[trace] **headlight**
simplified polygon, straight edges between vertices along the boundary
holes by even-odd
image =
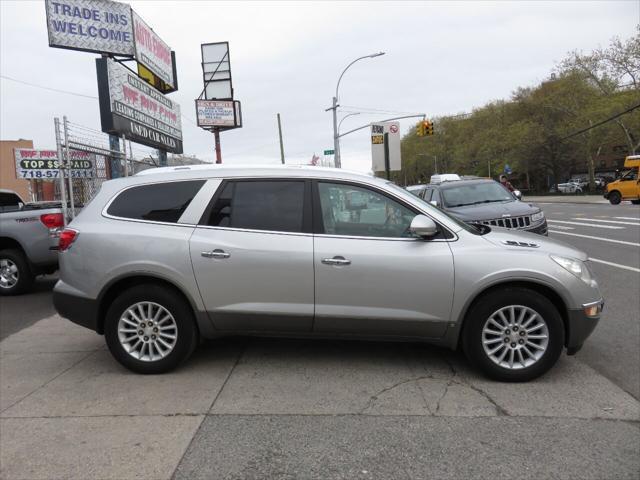
[[[537,222],[543,219],[544,219],[544,213],[543,211],[539,211],[539,212],[533,214],[531,217],[532,222]]]
[[[571,258],[558,256],[554,255],[550,255],[551,259],[587,284],[592,287],[597,288],[597,283],[593,277],[587,265],[583,262],[579,260]]]

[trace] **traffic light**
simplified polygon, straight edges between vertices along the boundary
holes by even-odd
[[[421,121],[416,125],[416,132],[417,136],[421,137],[425,135],[425,122]]]
[[[434,126],[433,122],[427,121],[425,121],[425,128],[424,126],[425,135],[433,135],[434,133]]]

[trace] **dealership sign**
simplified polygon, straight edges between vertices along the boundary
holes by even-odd
[[[115,2],[108,0],[46,0],[46,9],[49,40],[49,46],[114,55],[132,57],[147,70],[165,84],[164,92],[177,90],[175,58],[170,48],[131,8],[128,4]]]
[[[152,147],[175,153],[183,153],[180,106],[138,78],[138,76],[116,61],[106,58],[96,59],[100,110],[102,130],[107,133],[119,136],[123,135],[130,140]]]
[[[46,0],[46,7],[49,41],[50,46],[95,52],[122,55],[134,55],[134,37],[131,16],[131,9],[129,5],[105,0]]]
[[[14,154],[16,169],[16,177],[30,179],[54,179],[59,177],[60,173],[60,164],[56,150],[45,150],[23,149],[14,149]],[[95,155],[89,152],[74,150],[69,150],[69,154],[71,167],[70,170],[65,170],[65,177],[71,176],[73,178],[90,178],[94,176]]]
[[[172,87],[176,87],[174,65],[171,49],[136,13],[132,11],[132,16],[135,44],[135,56],[136,60],[157,76],[164,82]]]
[[[219,101],[196,99],[196,113],[198,126],[205,128],[214,127],[221,127],[221,129],[242,127],[242,125],[239,101]]]

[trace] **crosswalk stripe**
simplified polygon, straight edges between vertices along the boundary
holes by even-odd
[[[640,243],[611,239],[593,236],[587,235],[561,231],[557,230],[549,230],[550,233],[573,236],[578,237],[592,239],[607,242],[633,246],[640,247]]]
[[[558,229],[565,230],[575,230],[575,227],[566,226],[562,225],[556,225],[553,227]]]
[[[633,267],[603,260],[590,257],[589,256],[589,260],[595,262],[615,267],[640,273],[640,268]]]
[[[600,222],[616,224],[640,226],[640,222],[629,222],[613,220],[603,219],[585,218],[581,217],[579,218],[573,218],[573,220],[587,221],[596,222]]]
[[[587,226],[595,228],[610,229],[623,229],[626,227],[607,225],[593,224],[581,222],[568,221],[549,219],[547,219],[548,222],[565,224],[583,226]]]
[[[640,221],[640,218],[636,217],[614,217],[612,218],[624,220],[629,220]]]

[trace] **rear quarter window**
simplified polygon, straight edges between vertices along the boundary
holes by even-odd
[[[107,214],[116,217],[139,220],[173,223],[177,222],[205,182],[204,180],[170,182],[136,186],[129,188],[119,194],[108,207]]]

